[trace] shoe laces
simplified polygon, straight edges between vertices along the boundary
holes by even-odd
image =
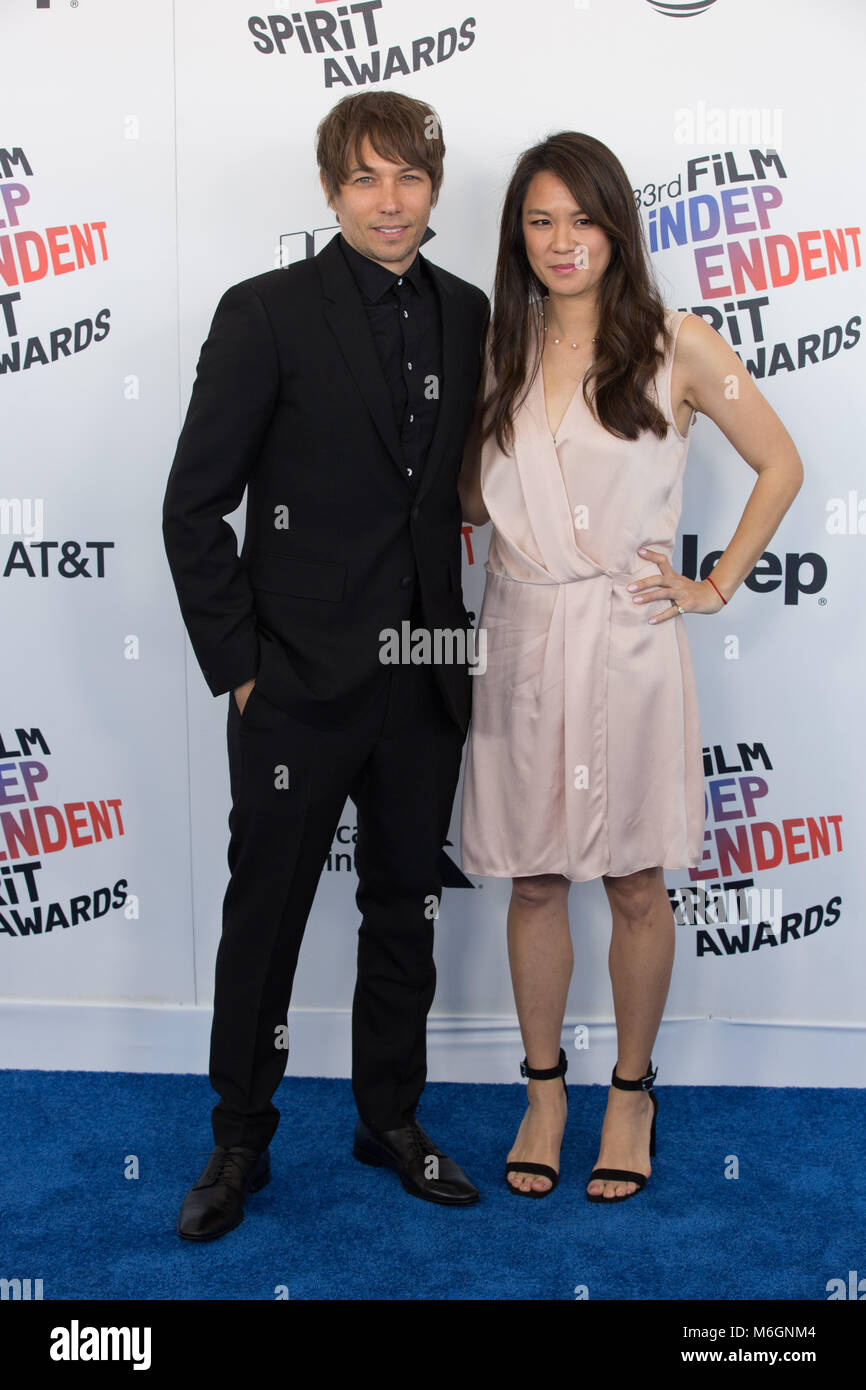
[[[413,1145],[418,1156],[423,1160],[431,1156],[439,1156],[439,1151],[429,1137],[423,1130],[415,1118],[410,1123],[410,1127]]]
[[[244,1169],[237,1155],[226,1150],[221,1156],[213,1156],[212,1151],[206,1153],[200,1152],[198,1156],[206,1156],[214,1162],[214,1182],[224,1182],[234,1177],[243,1180],[244,1176]]]

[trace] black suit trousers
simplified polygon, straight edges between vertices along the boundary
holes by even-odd
[[[384,665],[381,686],[350,724],[325,730],[300,721],[253,689],[241,715],[230,692],[227,733],[232,800],[228,857],[230,873],[217,958],[210,1063],[210,1082],[221,1098],[211,1113],[216,1144],[264,1150],[276,1130],[280,1113],[270,1101],[286,1070],[285,1027],[300,946],[319,880],[348,795],[357,807],[357,904],[362,916],[358,932],[357,976],[352,1015],[352,1084],[359,1115],[375,1130],[398,1128],[412,1118],[426,1079],[426,1019],[435,991],[433,898],[441,900],[440,853],[446,839],[465,735],[447,711],[431,666]]]

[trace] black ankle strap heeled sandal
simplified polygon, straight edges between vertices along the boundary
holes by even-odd
[[[505,1178],[506,1184],[511,1192],[523,1197],[542,1198],[552,1192],[559,1180],[559,1174],[551,1166],[531,1161],[508,1161],[505,1166]],[[520,1065],[521,1077],[537,1080],[552,1080],[561,1076],[567,1104],[568,1094],[565,1076],[567,1069],[567,1059],[564,1050],[560,1048],[559,1060],[555,1067],[546,1069],[534,1069],[528,1066],[526,1056]],[[545,1177],[551,1182],[551,1187],[543,1191],[532,1190],[524,1191],[507,1181],[510,1172],[520,1172]]]
[[[588,1183],[598,1180],[635,1182],[637,1188],[634,1192],[612,1197],[606,1197],[601,1194],[586,1194],[588,1201],[598,1203],[612,1203],[626,1200],[636,1195],[646,1186],[648,1180],[645,1175],[628,1170],[597,1168],[591,1172]],[[651,1058],[649,1068],[644,1076],[635,1080],[626,1080],[618,1076],[614,1067],[610,1084],[618,1089],[631,1091],[642,1090],[649,1092],[653,1107],[653,1115],[650,1134],[649,1154],[650,1158],[655,1157],[656,1147],[656,1123],[658,1103],[653,1087],[658,1068],[653,1071]]]

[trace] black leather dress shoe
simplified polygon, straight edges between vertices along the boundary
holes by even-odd
[[[244,1216],[243,1204],[246,1193],[257,1191],[269,1182],[271,1175],[268,1148],[261,1154],[248,1148],[215,1146],[204,1171],[184,1199],[177,1222],[177,1232],[184,1240],[203,1241],[217,1238],[240,1224]]]
[[[383,1132],[372,1130],[359,1118],[355,1129],[353,1155],[360,1161],[371,1166],[385,1166],[396,1172],[405,1190],[412,1195],[437,1203],[458,1206],[471,1205],[479,1200],[479,1192],[470,1182],[461,1168],[437,1148],[414,1119],[405,1127]]]

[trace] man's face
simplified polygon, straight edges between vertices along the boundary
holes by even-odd
[[[329,204],[336,213],[344,238],[358,251],[399,275],[412,264],[428,223],[432,202],[432,184],[429,174],[423,169],[391,162],[380,157],[365,137],[355,167],[348,171],[347,178]]]

